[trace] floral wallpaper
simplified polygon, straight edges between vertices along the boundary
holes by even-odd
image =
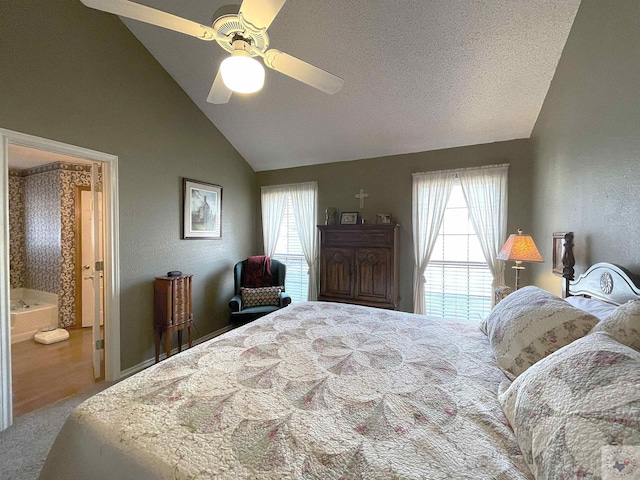
[[[19,171],[15,170],[10,170],[8,183],[9,201],[9,216],[10,266],[10,288],[24,288],[26,284],[26,255],[25,234],[24,205],[24,180]]]
[[[74,326],[76,322],[75,299],[76,295],[75,274],[75,186],[90,186],[90,166],[65,163],[55,163],[27,170],[11,170],[9,180],[11,288],[24,287],[58,294],[59,312],[59,326],[64,327]]]
[[[75,229],[75,186],[91,186],[90,166],[84,165],[62,164],[63,168],[60,172],[61,182],[61,242],[62,246],[61,257],[61,288],[59,296],[60,322],[66,326],[75,324],[76,315],[75,302],[76,294],[75,271],[76,252]]]
[[[31,289],[58,294],[60,290],[60,262],[61,250],[60,233],[61,229],[60,188],[60,176],[58,171],[36,171],[35,173],[24,176],[25,233],[26,257],[26,287]]]

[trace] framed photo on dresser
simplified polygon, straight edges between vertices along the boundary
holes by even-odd
[[[376,223],[381,224],[390,224],[392,220],[392,217],[390,213],[377,213],[376,216]]]
[[[341,215],[340,220],[340,224],[345,224],[354,225],[358,223],[358,213],[356,212],[342,212]]]

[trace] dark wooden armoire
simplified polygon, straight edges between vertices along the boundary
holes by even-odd
[[[398,244],[399,226],[394,224],[360,224],[358,225],[317,225],[320,232],[320,291],[318,300],[356,304],[397,310],[399,301],[398,290]]]

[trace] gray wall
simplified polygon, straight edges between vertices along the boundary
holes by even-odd
[[[271,185],[318,180],[318,200],[319,214],[318,223],[324,223],[326,207],[335,207],[339,211],[358,211],[369,222],[375,222],[375,214],[379,212],[391,213],[394,219],[402,226],[400,240],[400,310],[413,312],[413,252],[411,210],[412,192],[412,173],[420,172],[495,164],[509,163],[509,207],[508,232],[515,232],[516,228],[530,229],[531,178],[531,154],[529,139],[511,141],[395,156],[271,171],[257,172],[259,185]],[[359,201],[355,196],[361,187],[369,194],[363,210],[359,210]],[[513,270],[507,267],[506,276],[508,284],[513,284]],[[260,246],[263,240],[259,237],[257,241]],[[527,280],[526,271],[522,278]]]
[[[640,249],[636,240],[640,237],[640,96],[640,3],[636,0],[619,0],[612,2],[597,0],[583,0],[580,7],[547,96],[533,132],[534,174],[533,233],[544,258],[551,259],[551,236],[554,231],[575,231],[576,272],[581,273],[593,263],[603,261],[616,263],[640,274]],[[560,293],[561,279],[552,276],[549,263],[533,267],[535,283],[555,293]]]
[[[153,278],[175,269],[194,274],[194,314],[199,336],[217,330],[228,323],[227,301],[233,293],[232,264],[255,251],[257,198],[255,173],[120,21],[117,17],[87,8],[76,0],[1,0],[0,5],[0,84],[2,88],[0,104],[0,127],[113,154],[119,156],[121,285],[121,366],[125,369],[153,357],[152,313],[153,309]],[[182,177],[223,185],[222,240],[180,241],[180,222]]]

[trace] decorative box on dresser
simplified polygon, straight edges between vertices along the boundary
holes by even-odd
[[[397,310],[399,301],[398,290],[398,242],[399,226],[394,224],[362,224],[360,225],[317,225],[320,232],[320,292],[318,300],[356,304]]]
[[[165,334],[165,348],[167,358],[171,353],[171,339],[173,331],[178,333],[178,351],[182,350],[182,330],[188,328],[188,347],[192,347],[192,340],[191,329],[193,321],[192,304],[192,275],[181,275],[179,276],[172,276],[156,277],[154,284],[154,328],[155,350],[155,362],[159,361],[160,346],[162,341],[162,335]]]

